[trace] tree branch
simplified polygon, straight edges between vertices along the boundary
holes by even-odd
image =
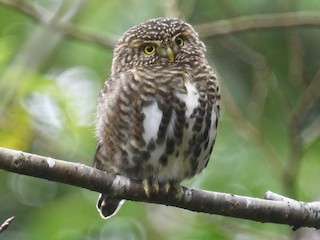
[[[303,26],[320,27],[320,12],[316,11],[300,11],[296,12],[292,12],[273,14],[259,14],[239,17],[231,19],[217,21],[196,25],[194,26],[202,38],[223,36],[239,32],[243,32],[263,29],[276,28],[301,27]],[[105,48],[113,48],[117,40],[112,36],[108,36],[104,33],[93,32],[81,29],[73,25],[64,23],[57,19],[47,18],[51,15],[48,11],[35,4],[36,3],[31,4],[25,1],[17,0],[0,0],[0,4],[21,12],[26,15],[42,23],[75,39],[96,44]]]
[[[113,196],[129,200],[168,205],[193,211],[234,217],[262,222],[276,223],[289,225],[296,229],[302,227],[309,227],[320,228],[320,202],[305,203],[285,198],[277,197],[269,193],[265,197],[272,200],[261,199],[235,195],[226,193],[213,192],[182,187],[180,191],[167,191],[164,186],[160,186],[159,191],[153,191],[150,195],[145,192],[143,185],[140,181],[134,181],[121,176],[116,176],[85,165],[84,164],[68,162],[51,158],[4,148],[0,148],[0,168],[8,171],[72,185],[88,189],[94,191],[107,193]]]

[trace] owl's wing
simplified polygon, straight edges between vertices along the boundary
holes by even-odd
[[[114,76],[116,77],[111,77],[106,81],[104,86],[101,90],[100,95],[98,100],[97,119],[97,133],[99,138],[95,154],[93,160],[93,167],[107,171],[112,172],[112,168],[108,169],[110,163],[110,159],[107,157],[108,153],[108,147],[103,138],[105,137],[104,128],[104,124],[106,124],[110,121],[109,117],[111,112],[115,110],[112,106],[116,101],[115,96],[117,87],[116,84],[117,82],[115,81],[118,76]],[[124,201],[120,199],[114,198],[102,193],[99,196],[96,206],[102,218],[106,219],[111,217],[117,213]]]
[[[93,161],[96,168],[117,173],[121,172],[121,167],[125,158],[124,153],[126,151],[125,146],[129,136],[135,130],[130,127],[136,123],[141,123],[141,113],[139,113],[139,83],[134,77],[133,71],[124,71],[113,75],[107,80],[103,88],[102,88],[98,102],[96,131],[98,139],[98,144],[95,156]]]

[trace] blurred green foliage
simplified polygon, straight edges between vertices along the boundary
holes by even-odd
[[[249,31],[217,37],[208,37],[203,39],[207,46],[208,54],[219,74],[222,91],[222,109],[217,142],[209,165],[203,173],[183,184],[192,187],[252,196],[261,197],[267,189],[305,201],[319,200],[320,137],[320,32],[319,28],[300,27]],[[0,146],[82,163],[90,165],[95,149],[95,137],[94,128],[96,100],[100,89],[110,70],[112,55],[112,49],[87,41],[81,41],[67,36],[61,31],[51,29],[31,17],[24,14],[16,7],[10,7],[0,0]],[[127,202],[116,217],[106,220],[100,218],[95,208],[97,193],[65,185],[15,174],[0,170],[0,222],[11,216],[17,217],[6,231],[0,235],[0,239],[48,239],[226,239],[302,239],[292,233],[289,227],[273,224],[263,224],[242,220],[196,213],[170,207],[141,203]],[[37,5],[47,19],[54,16],[65,24],[73,24],[83,29],[90,30],[114,39],[130,27],[150,18],[161,16],[173,16],[182,18],[194,25],[252,14],[271,14],[294,11],[320,10],[320,2],[313,0],[254,1],[234,0],[151,1],[147,0],[108,1],[98,0],[89,1],[81,0],[30,0],[21,2]]]

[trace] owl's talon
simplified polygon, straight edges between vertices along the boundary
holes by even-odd
[[[159,183],[156,181],[155,180],[152,184],[152,191],[156,193],[159,193]]]
[[[165,186],[165,192],[168,193],[169,193],[171,187],[171,183],[170,182],[166,182],[164,188]]]
[[[182,198],[182,194],[183,192],[181,186],[178,182],[166,182],[164,186],[165,190],[165,191],[168,195],[170,193],[174,194],[174,198],[177,200],[180,200]]]
[[[145,193],[148,198],[150,198],[150,196],[153,192],[154,193],[158,194],[160,189],[159,184],[157,181],[153,181],[149,179],[143,179],[142,182],[143,188]]]
[[[175,198],[176,200],[180,200],[181,199],[183,195],[183,191],[181,187],[180,183],[174,183],[172,184],[172,188],[174,188],[175,192]]]
[[[145,193],[148,198],[150,197],[150,186],[148,180],[149,179],[143,179],[142,182],[143,188]]]

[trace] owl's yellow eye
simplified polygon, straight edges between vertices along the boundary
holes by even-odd
[[[155,46],[151,44],[146,44],[148,45],[145,45],[144,49],[144,53],[148,55],[150,55],[154,53],[156,48],[155,47]]]
[[[181,37],[177,37],[175,40],[176,44],[181,47],[184,45],[184,41]]]

